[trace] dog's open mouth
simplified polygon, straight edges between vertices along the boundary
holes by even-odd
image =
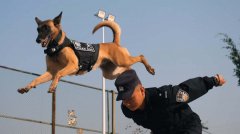
[[[51,35],[48,35],[46,38],[41,41],[41,43],[42,47],[46,47],[49,43],[51,39]]]

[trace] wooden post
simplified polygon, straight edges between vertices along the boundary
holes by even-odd
[[[112,134],[116,134],[116,117],[115,119],[116,115],[114,114],[116,114],[115,109],[116,111],[115,106],[115,93],[112,89]]]
[[[56,121],[55,123],[56,119],[56,91],[52,93],[52,134],[55,134],[55,127]]]

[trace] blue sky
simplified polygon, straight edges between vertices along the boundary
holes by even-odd
[[[237,42],[239,42],[240,32],[240,20],[239,9],[240,1],[236,0],[186,0],[182,1],[167,0],[138,1],[136,0],[127,1],[99,0],[92,1],[70,0],[33,1],[29,0],[22,1],[16,0],[7,0],[0,3],[0,15],[1,19],[0,28],[0,40],[1,44],[0,55],[0,64],[3,65],[41,74],[45,71],[45,56],[43,52],[43,48],[35,42],[37,34],[36,29],[37,26],[34,19],[36,16],[43,20],[53,18],[63,11],[62,22],[63,29],[67,34],[69,38],[84,42],[97,43],[102,41],[102,32],[99,31],[93,35],[91,33],[92,29],[100,20],[94,16],[98,9],[102,9],[116,16],[116,20],[122,28],[121,45],[127,48],[133,56],[143,54],[156,71],[156,75],[152,76],[148,74],[143,65],[139,63],[132,66],[137,72],[145,87],[161,86],[168,84],[177,84],[189,78],[206,75],[211,76],[218,73],[223,74],[227,82],[223,87],[219,87],[209,91],[209,93],[190,104],[195,112],[199,114],[202,120],[209,128],[208,132],[220,134],[235,134],[239,131],[240,117],[239,115],[240,111],[239,105],[240,91],[237,85],[237,78],[233,76],[233,72],[234,66],[228,58],[228,51],[222,48],[225,44],[221,41],[222,37],[217,34],[222,33],[226,33]],[[45,103],[49,97],[47,91],[48,83],[38,87],[28,94],[24,95],[17,94],[16,89],[25,85],[35,77],[20,74],[0,69],[0,81],[1,98],[5,98],[9,103],[0,103],[0,107],[4,107],[0,112],[31,118],[44,119],[48,120],[48,116],[44,114],[39,115],[35,107],[36,113],[26,113],[37,104],[41,104],[42,109],[46,108]],[[65,95],[58,95],[62,105],[72,105],[78,109],[79,104],[83,110],[79,116],[92,117],[78,125],[90,128],[101,129],[101,121],[93,125],[96,119],[101,120],[101,93],[95,93],[86,89],[86,95],[84,90],[77,94],[76,87],[67,85],[68,90],[59,89],[58,91]],[[80,83],[101,87],[101,72],[99,69],[82,76],[65,77],[65,79]],[[128,133],[125,129],[126,125],[134,123],[123,116],[119,108],[120,103],[117,102],[118,112],[117,131],[120,133]],[[112,34],[110,30],[106,29],[106,41],[112,41]],[[106,80],[107,89],[115,89],[112,81]],[[65,100],[75,95],[76,101],[72,103]],[[67,114],[59,105],[59,113]],[[5,132],[3,125],[0,125],[0,130]],[[19,110],[22,112],[9,112],[9,111]],[[48,114],[48,111],[40,110],[42,112]],[[46,130],[40,128],[42,134]],[[66,87],[67,86],[62,84],[58,87]],[[63,118],[58,121],[65,123]],[[0,118],[0,124],[4,123]],[[23,102],[24,108],[20,107]],[[99,110],[98,115],[94,112]],[[82,102],[88,102],[88,105]],[[88,110],[89,107],[94,110]],[[35,105],[34,101],[38,101]]]

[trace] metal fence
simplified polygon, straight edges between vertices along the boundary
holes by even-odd
[[[17,69],[4,66],[0,66],[0,92],[1,90],[0,97],[0,132],[5,134],[24,133],[32,133],[36,134],[49,133],[55,134],[68,133],[79,133],[77,134],[87,133],[92,134],[101,133],[101,111],[101,102],[95,100],[101,100],[101,93],[95,91],[102,91],[102,89],[92,86],[77,83],[65,80],[61,80],[55,93],[51,94],[46,94],[49,84],[49,83],[38,86],[35,90],[23,95],[17,93],[16,86],[22,86],[24,82],[26,84],[40,74],[24,71]],[[108,126],[107,133],[116,133],[115,126],[115,92],[112,90],[106,90],[107,96],[107,116]],[[76,112],[77,124],[76,126],[71,126],[67,125],[67,121],[69,120],[67,115],[69,110],[73,110]],[[85,89],[94,89],[92,90],[83,90]],[[87,115],[91,115],[91,117],[87,117]],[[81,90],[75,90],[76,88]],[[92,128],[86,128],[90,126]]]

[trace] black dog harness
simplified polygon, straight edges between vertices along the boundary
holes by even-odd
[[[71,40],[66,37],[65,38],[63,43],[59,45],[58,42],[60,39],[62,35],[62,31],[60,31],[57,37],[52,41],[51,41],[47,47],[48,48],[44,50],[44,53],[51,57],[52,57],[58,54],[62,49],[66,47],[70,47],[74,50],[75,54],[78,58],[79,71],[77,73],[80,71],[91,71],[93,66],[96,62],[98,57],[99,51],[99,44],[92,44],[84,43],[73,40]]]

